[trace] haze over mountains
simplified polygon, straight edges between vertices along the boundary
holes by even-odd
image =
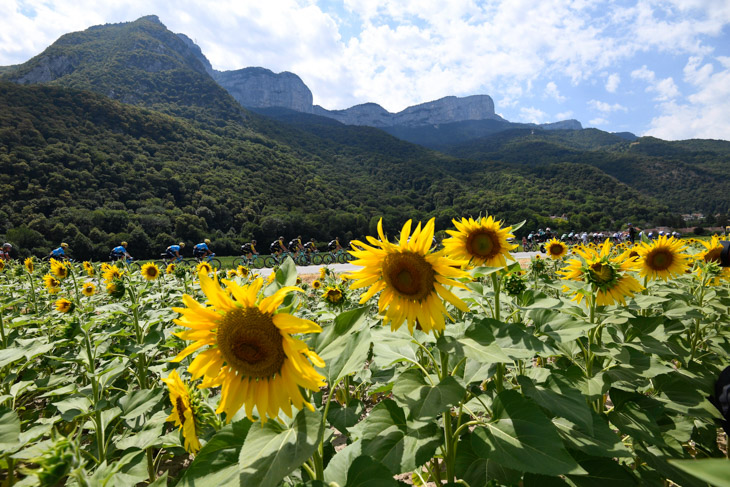
[[[63,238],[90,255],[106,254],[113,243],[125,238],[143,254],[153,254],[173,240],[212,237],[223,252],[233,253],[242,240],[300,234],[324,240],[337,235],[347,238],[371,233],[381,215],[391,233],[407,219],[437,218],[437,228],[446,229],[453,217],[489,213],[512,222],[528,219],[527,229],[543,226],[580,229],[619,227],[625,223],[681,225],[678,213],[699,210],[713,214],[728,212],[730,143],[721,141],[668,141],[582,128],[575,120],[544,126],[511,123],[497,116],[490,96],[448,97],[391,114],[373,103],[331,111],[313,105],[311,92],[294,73],[274,74],[262,67],[217,73],[190,38],[170,32],[155,16],[133,22],[100,26],[65,35],[25,64],[0,68],[0,164],[8,170],[0,174],[0,233],[24,239],[24,248],[39,248]]]

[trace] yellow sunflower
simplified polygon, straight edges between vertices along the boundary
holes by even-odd
[[[627,274],[635,265],[633,261],[623,259],[619,256],[611,256],[611,242],[607,239],[598,251],[590,248],[578,249],[574,251],[582,259],[570,259],[566,268],[557,271],[563,275],[562,279],[584,281],[590,284],[596,294],[596,304],[601,306],[617,303],[626,304],[625,298],[643,290],[643,286],[633,277]],[[576,293],[574,299],[580,303],[583,297],[582,293]]]
[[[0,272],[2,272],[4,270],[5,266],[5,262],[4,260],[0,260]]]
[[[94,267],[92,263],[88,261],[83,261],[83,266],[89,278],[90,277],[94,277],[95,273],[95,271]]]
[[[120,280],[125,272],[113,265],[108,265],[105,267],[103,267],[103,273],[102,275],[105,281],[110,282],[116,280]]]
[[[82,286],[82,294],[83,294],[88,297],[93,296],[96,292],[96,287],[94,283],[90,282],[85,282]]]
[[[204,273],[205,275],[209,275],[213,270],[212,266],[207,262],[201,262],[197,264],[196,269],[196,274],[199,274]]]
[[[74,306],[72,302],[67,299],[63,298],[59,298],[55,303],[55,306],[56,310],[62,313],[67,313],[71,311],[72,311]]]
[[[708,280],[708,285],[720,285],[720,279],[726,279],[730,280],[730,268],[726,267],[714,268],[709,264],[713,263],[719,265],[721,261],[721,255],[723,248],[719,237],[715,235],[708,241],[699,241],[703,246],[705,250],[694,255],[694,258],[704,264],[697,267],[698,274],[702,277],[705,272],[711,272],[710,277]]]
[[[238,275],[236,270],[234,269],[228,269],[226,272],[226,276],[229,280],[234,278]]]
[[[53,275],[59,279],[63,279],[69,276],[69,270],[65,263],[61,261],[55,259],[51,259],[50,263],[51,265],[51,271]]]
[[[319,272],[320,279],[323,280],[325,279],[327,272],[327,271],[326,267],[320,267]]]
[[[512,227],[502,227],[502,222],[494,220],[492,216],[476,219],[470,218],[462,218],[461,222],[452,220],[457,230],[449,230],[445,231],[452,236],[443,241],[444,251],[447,255],[456,260],[465,261],[478,265],[494,267],[505,267],[507,259],[514,260],[509,252],[517,248],[517,244],[510,244],[507,239],[515,237],[511,232]]]
[[[452,293],[446,286],[465,287],[452,279],[467,276],[466,272],[459,269],[459,262],[444,256],[444,251],[430,252],[434,230],[434,218],[423,227],[418,223],[411,236],[411,219],[401,229],[399,245],[390,243],[384,235],[381,219],[377,225],[379,240],[368,236],[369,245],[359,241],[354,241],[352,254],[358,259],[351,263],[364,268],[349,275],[355,280],[350,287],[354,289],[371,286],[360,298],[360,304],[364,303],[382,290],[378,304],[380,313],[384,315],[383,324],[390,322],[392,330],[398,329],[406,320],[411,333],[417,322],[427,334],[432,330],[443,330],[445,326],[444,314],[450,318],[441,299],[445,299],[462,311],[468,311],[467,305]]]
[[[244,278],[248,276],[250,271],[249,272],[249,268],[245,266],[239,265],[236,270],[236,271],[239,276]]]
[[[188,386],[184,383],[175,370],[165,378],[161,379],[163,383],[167,384],[170,398],[173,408],[172,413],[167,417],[166,421],[174,421],[175,426],[179,426],[183,434],[185,450],[190,453],[196,453],[200,450],[201,446],[196,430],[195,417],[191,397],[191,392]]]
[[[320,281],[318,280],[314,280],[312,283],[312,285],[313,289],[317,289],[321,288],[322,285]]]
[[[145,264],[141,268],[141,273],[144,278],[148,281],[152,281],[158,278],[160,274],[160,270],[156,264],[150,262]]]
[[[554,238],[545,243],[545,249],[549,257],[554,260],[558,260],[567,255],[568,250],[567,245],[560,241]]]
[[[243,287],[232,281],[223,281],[227,288],[223,291],[217,280],[201,273],[200,284],[211,306],[203,306],[187,294],[182,297],[187,308],[173,308],[182,317],[174,321],[179,325],[189,329],[175,334],[183,339],[195,341],[174,358],[179,361],[203,347],[208,347],[196,356],[188,368],[193,380],[205,376],[200,388],[222,387],[217,413],[225,412],[228,422],[243,405],[250,420],[255,405],[262,423],[266,417],[275,418],[282,412],[287,416],[292,417],[291,404],[299,410],[304,406],[314,409],[303,397],[298,387],[316,391],[325,385],[324,377],[315,371],[312,364],[322,368],[325,364],[316,353],[309,350],[304,342],[289,335],[296,333],[319,333],[322,329],[315,323],[277,310],[289,292],[301,290],[295,287],[283,287],[267,298],[259,295],[264,281],[259,278]]]
[[[176,267],[174,263],[171,263],[167,265],[166,270],[166,274],[172,274],[176,271],[175,270]]]
[[[115,298],[120,298],[124,295],[126,290],[123,281],[119,279],[115,279],[106,283],[106,289],[108,294]]]
[[[55,294],[60,292],[60,282],[55,277],[50,274],[46,274],[43,278],[45,286],[50,294]]]
[[[25,259],[24,264],[24,265],[26,269],[29,274],[33,274],[34,270],[34,262],[33,257],[29,257]]]
[[[341,302],[344,296],[343,295],[342,290],[336,287],[328,287],[322,295],[322,297],[324,300],[334,304]]]
[[[672,237],[667,238],[663,235],[649,243],[644,242],[634,250],[639,256],[636,262],[641,276],[653,279],[659,278],[666,280],[671,277],[675,277],[684,273],[687,268],[690,256],[681,252],[687,248],[682,242]]]

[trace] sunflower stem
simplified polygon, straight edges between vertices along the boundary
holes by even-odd
[[[444,461],[446,465],[447,475],[447,483],[454,482],[455,476],[454,472],[455,448],[456,441],[453,435],[452,427],[451,408],[443,413],[444,430],[445,442]],[[441,370],[443,374],[448,374],[448,354],[441,352]]]
[[[7,339],[5,333],[4,326],[2,309],[0,309],[0,340],[2,341],[3,349],[7,349]]]
[[[75,292],[75,296],[76,306],[80,308],[80,302],[78,285],[75,276],[75,274],[72,267],[70,270],[69,268],[69,274],[71,275],[74,287]],[[70,263],[69,266],[70,268]]]
[[[98,455],[97,457],[99,464],[105,460],[105,446],[104,431],[101,411],[97,408],[101,398],[101,393],[97,379],[95,369],[95,357],[92,348],[90,334],[90,329],[85,329],[82,325],[81,327],[84,331],[84,342],[89,364],[89,379],[92,387],[93,405],[95,411],[94,418]]]
[[[493,318],[498,321],[500,320],[500,282],[496,272],[491,274],[492,282],[494,290],[494,301],[495,303],[493,311]]]
[[[28,275],[30,284],[32,301],[33,303],[34,312],[36,315],[38,311],[37,308],[37,299],[33,280],[32,276],[29,271]]]

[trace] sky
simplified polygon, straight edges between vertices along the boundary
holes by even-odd
[[[230,70],[253,66],[296,73],[313,92],[314,103],[329,109],[341,109],[365,102],[374,102],[395,113],[409,106],[449,96],[491,95],[497,113],[510,121],[544,123],[576,118],[585,126],[612,132],[630,132],[673,140],[695,138],[730,139],[730,0],[493,0],[207,0],[117,0],[111,3],[94,0],[0,0],[0,65],[21,64],[42,51],[63,34],[100,24],[132,21],[144,15],[156,14],[167,28],[195,40],[216,70]]]

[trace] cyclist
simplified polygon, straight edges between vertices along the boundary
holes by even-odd
[[[249,260],[252,259],[252,255],[258,255],[258,251],[257,253],[255,246],[257,242],[255,239],[252,239],[250,243],[247,243],[241,246],[241,250],[242,254],[246,256]]]
[[[633,223],[628,223],[628,231],[629,239],[632,244],[634,245],[637,234],[637,229],[631,224]]]
[[[288,249],[284,243],[284,237],[280,236],[279,238],[270,244],[270,250],[273,255],[280,256],[282,252],[288,252]]]
[[[113,261],[116,260],[126,259],[131,261],[132,257],[127,250],[128,243],[126,241],[122,241],[119,246],[113,248],[110,253],[109,259]]]
[[[12,249],[12,245],[9,243],[4,243],[2,247],[2,249],[0,249],[0,259],[4,261],[10,261],[10,253]]]
[[[304,248],[301,241],[302,238],[300,234],[297,238],[290,241],[288,247],[290,252],[294,253],[298,255],[300,251]]]
[[[193,247],[193,255],[196,259],[201,260],[209,255],[214,256],[213,252],[208,247],[211,243],[210,239],[206,239],[202,242],[197,244]]]
[[[185,246],[185,242],[181,242],[175,246],[174,244],[167,247],[165,254],[165,257],[172,260],[173,259],[180,262],[183,258],[180,252]]]
[[[303,247],[306,252],[309,253],[317,252],[318,250],[316,246],[314,238],[311,238],[310,241],[304,244]]]
[[[64,260],[69,258],[66,254],[66,250],[68,250],[68,244],[64,242],[57,248],[51,251],[49,255],[50,258],[53,258],[59,260]]]
[[[338,252],[342,250],[342,248],[339,242],[339,238],[335,236],[335,239],[329,242],[328,247],[328,251],[333,252],[333,253]]]

